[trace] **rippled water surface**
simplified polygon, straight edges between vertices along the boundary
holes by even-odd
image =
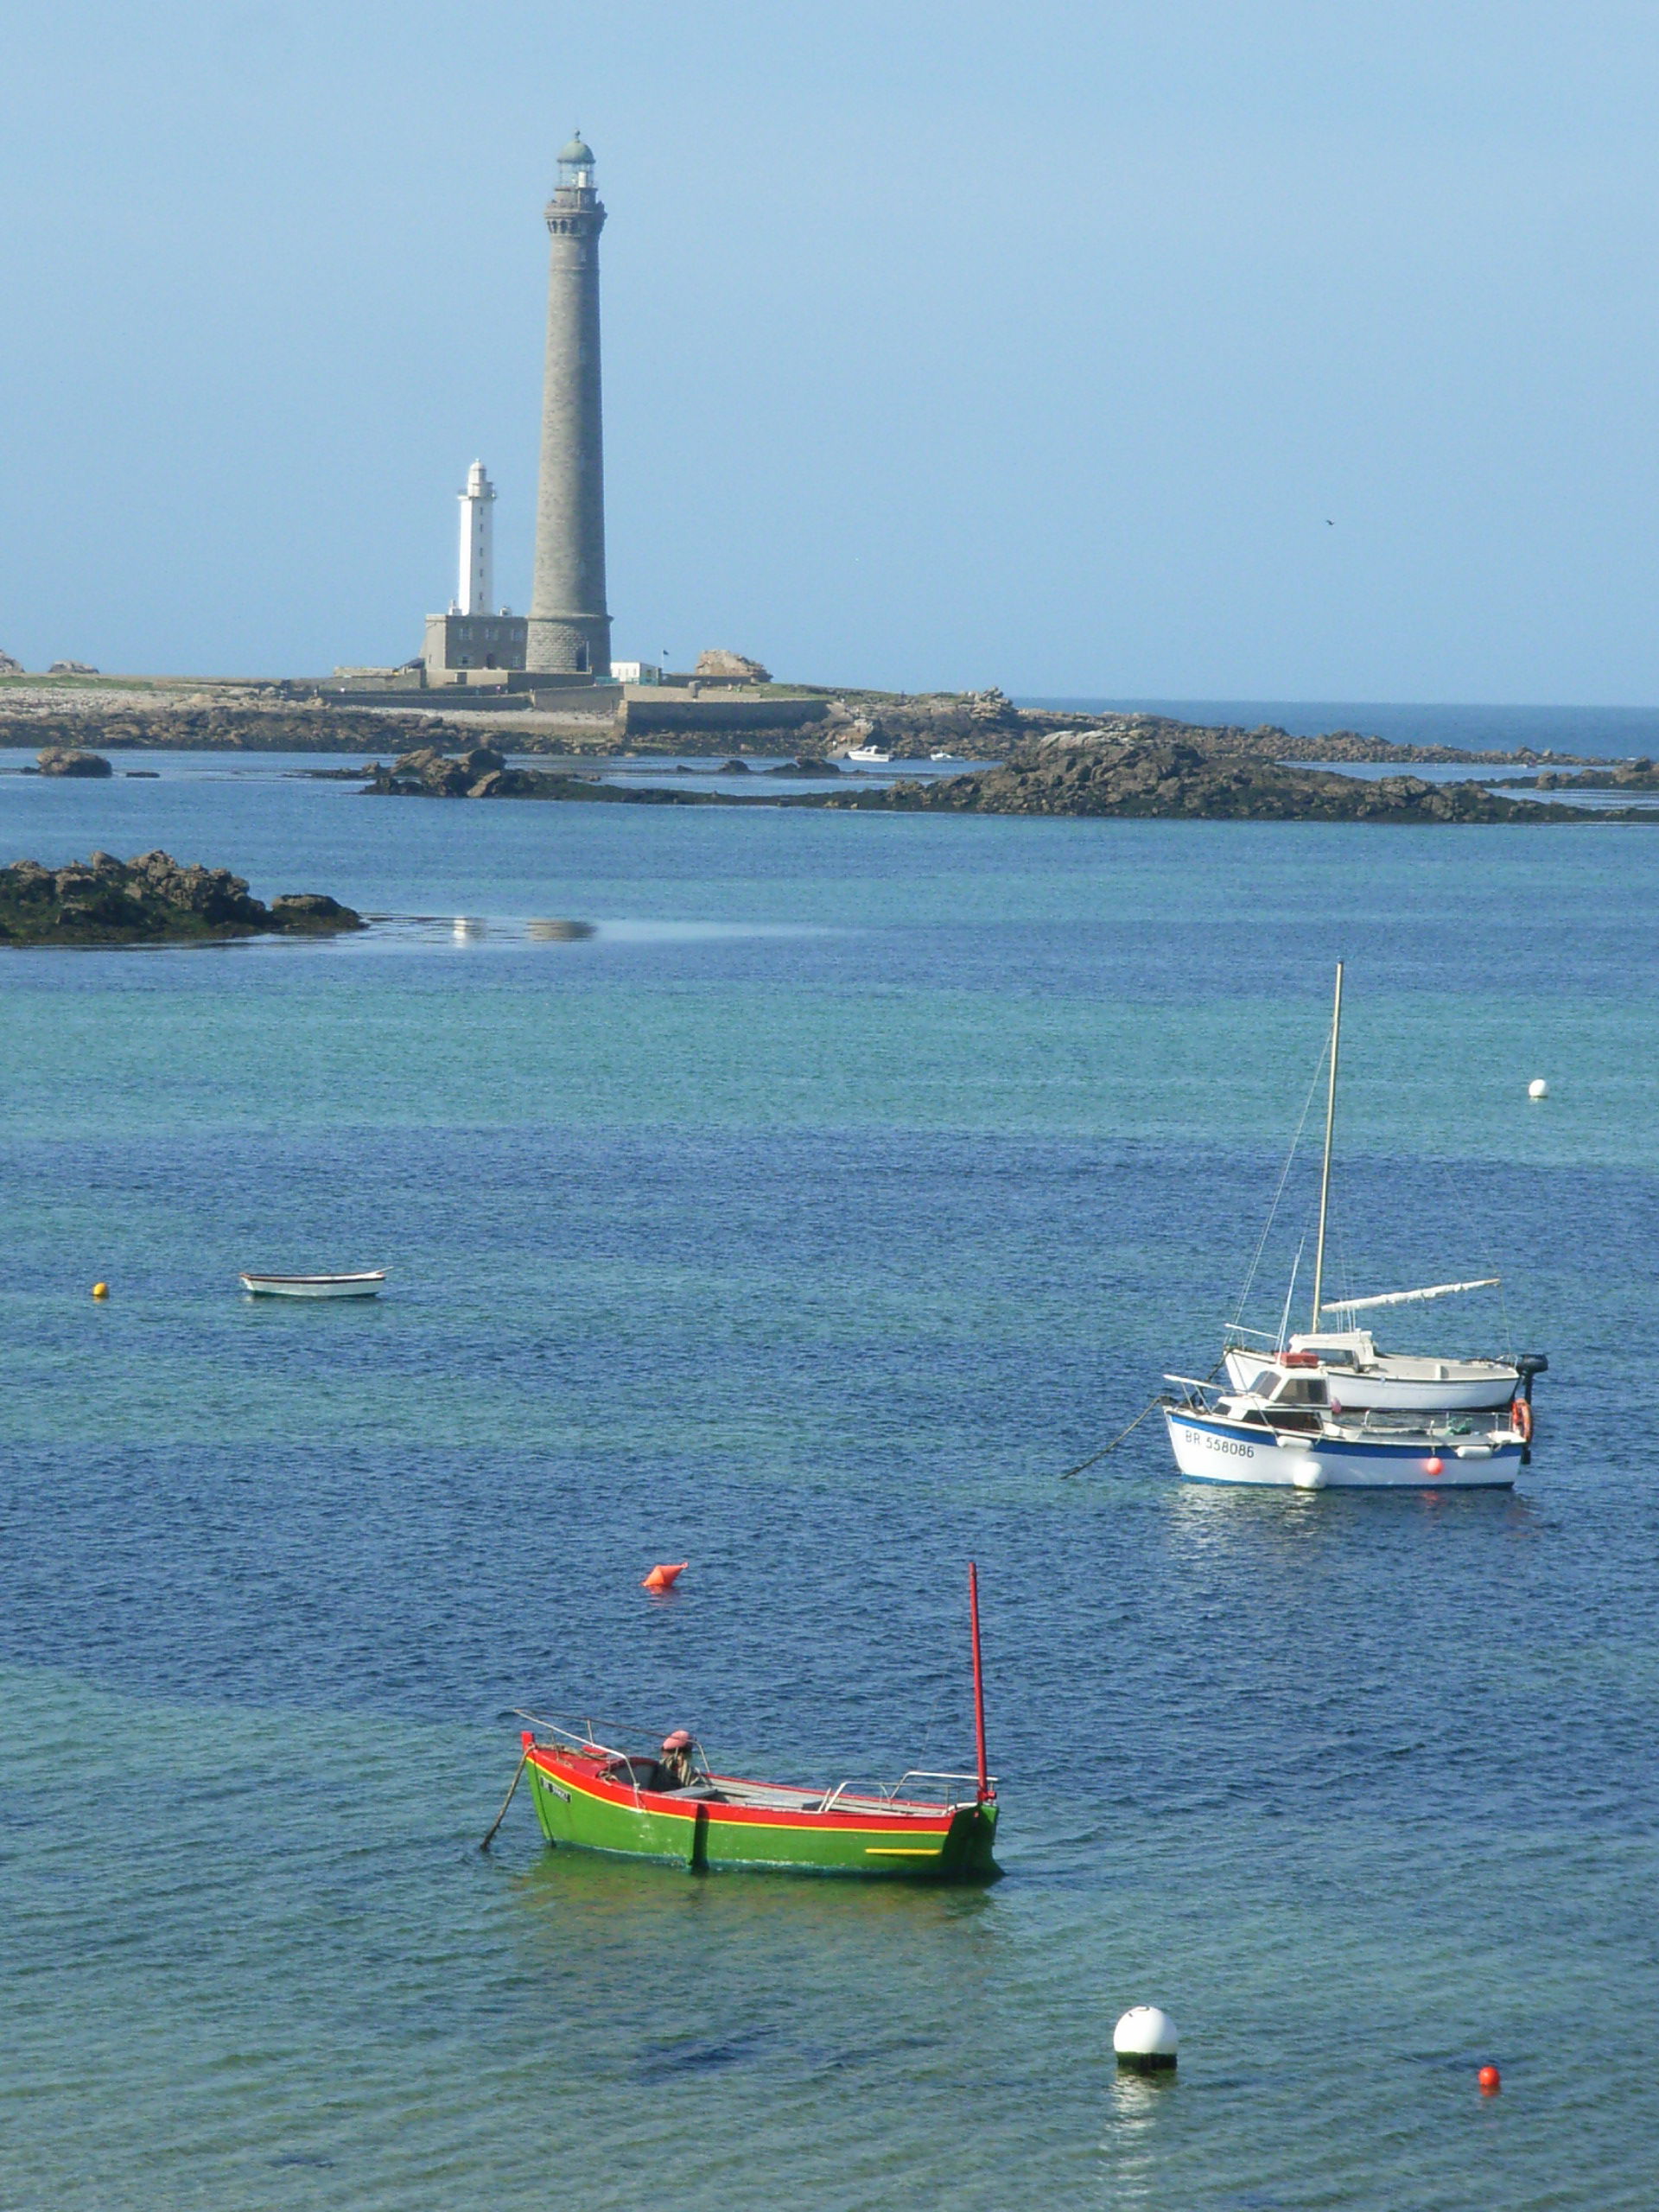
[[[1643,1410],[1653,1328],[1658,841],[1641,828],[1428,830],[1050,822],[383,802],[246,763],[212,774],[158,757],[159,780],[0,780],[3,856],[166,849],[394,918],[352,943],[0,957],[5,1450],[0,1455],[0,2203],[10,2212],[681,2206],[1251,2208],[1640,2208],[1653,2202],[1658,1521]],[[1350,962],[1335,1267],[1356,1291],[1502,1270],[1502,1298],[1432,1310],[1402,1340],[1546,1349],[1536,1459],[1513,1496],[1251,1495],[1179,1484],[1150,1421],[1085,1477],[1061,1472],[1134,1417],[1166,1367],[1205,1371],[1308,1088],[1337,956]],[[719,1762],[806,1779],[962,1763],[971,1751],[963,1568],[980,1560],[1005,1880],[944,1894],[666,1871],[543,1850],[521,1799],[489,1858],[475,1849],[512,1772],[522,1703],[695,1726]],[[280,1307],[238,1294],[239,1268],[391,1268],[378,1304]],[[1184,2033],[1174,2083],[1115,2077],[1111,2023],[1141,2000],[1166,2004]],[[1310,1195],[1300,1172],[1263,1268],[1275,1305]],[[671,1600],[638,1587],[653,1560],[693,1562]]]

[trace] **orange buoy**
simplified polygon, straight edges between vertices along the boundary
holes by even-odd
[[[1498,2094],[1501,2088],[1501,2078],[1499,2069],[1495,2065],[1486,2064],[1480,2069],[1478,2076],[1478,2086],[1482,2094],[1490,2096]]]
[[[109,1298],[108,1284],[100,1281],[92,1286],[92,1295],[95,1300],[102,1300]]]
[[[686,1571],[690,1561],[683,1561],[677,1564],[659,1564],[652,1567],[642,1581],[641,1586],[649,1591],[660,1593],[671,1590],[679,1576]]]
[[[1423,1463],[1425,1473],[1431,1477],[1438,1477],[1444,1472],[1444,1462],[1440,1457],[1431,1457]]]

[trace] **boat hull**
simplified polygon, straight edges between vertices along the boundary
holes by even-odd
[[[238,1279],[245,1291],[253,1295],[310,1299],[355,1298],[376,1296],[384,1287],[385,1280],[384,1270],[351,1275],[306,1277],[283,1277],[242,1274]]]
[[[640,1857],[695,1869],[785,1870],[874,1878],[944,1881],[987,1880],[998,1872],[992,1855],[998,1808],[994,1802],[887,1813],[870,1801],[842,1800],[848,1808],[825,1814],[698,1799],[609,1782],[588,1763],[538,1745],[528,1753],[527,1771],[538,1821],[548,1843]]]
[[[1320,1436],[1289,1442],[1279,1441],[1271,1431],[1167,1407],[1164,1412],[1172,1449],[1182,1475],[1214,1483],[1306,1489],[1381,1489],[1511,1488],[1523,1459],[1520,1440],[1498,1444],[1474,1441],[1430,1451],[1421,1440],[1403,1444]]]
[[[1511,1370],[1501,1370],[1497,1375],[1463,1379],[1416,1379],[1383,1374],[1367,1374],[1334,1367],[1323,1370],[1332,1396],[1348,1411],[1383,1410],[1427,1413],[1452,1411],[1496,1411],[1511,1402],[1519,1389],[1519,1376]],[[1262,1376],[1274,1372],[1277,1363],[1268,1356],[1234,1349],[1225,1355],[1225,1372],[1234,1387],[1242,1391],[1255,1389]]]

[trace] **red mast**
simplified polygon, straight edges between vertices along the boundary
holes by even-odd
[[[969,1585],[973,1663],[979,1802],[985,1802],[995,1796],[988,1772],[976,1567],[971,1560],[969,1567]]]

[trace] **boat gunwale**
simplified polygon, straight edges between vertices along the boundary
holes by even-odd
[[[963,1810],[974,1810],[980,1801],[971,1796],[951,1802],[887,1800],[842,1796],[830,1810],[818,1809],[835,1792],[709,1773],[712,1786],[785,1792],[807,1801],[797,1806],[745,1802],[655,1790],[599,1772],[591,1757],[536,1743],[525,1753],[531,1769],[613,1807],[694,1820],[701,1814],[717,1825],[795,1827],[827,1831],[868,1831],[873,1828],[899,1834],[946,1834]]]
[[[1280,1449],[1306,1450],[1311,1453],[1408,1459],[1458,1451],[1456,1441],[1422,1432],[1409,1440],[1374,1433],[1371,1436],[1291,1430],[1281,1432],[1237,1417],[1205,1411],[1166,1398],[1160,1402],[1168,1417],[1211,1433],[1243,1437],[1245,1440]],[[1485,1442],[1493,1459],[1522,1450],[1522,1439],[1511,1429],[1497,1436],[1466,1440]]]

